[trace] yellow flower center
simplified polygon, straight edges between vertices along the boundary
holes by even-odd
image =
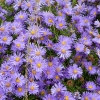
[[[33,29],[30,33],[33,35],[36,33]]]
[[[48,65],[50,67],[54,64],[51,62],[49,62]]]
[[[37,51],[36,54],[38,56],[41,54],[40,51]]]
[[[73,70],[73,73],[76,74],[77,74],[78,71],[77,70]]]
[[[16,44],[17,48],[18,47],[22,46],[20,44]]]
[[[59,80],[59,76],[55,75],[57,76],[55,76],[56,80]]]
[[[62,53],[66,53],[66,50],[64,49],[61,50]]]
[[[29,3],[27,3],[27,6],[30,7],[32,5]]]
[[[64,25],[61,23],[58,25],[61,27]]]
[[[88,97],[85,97],[84,100],[89,100]]]
[[[6,87],[10,87],[12,85],[10,83],[6,83]]]
[[[19,62],[20,60],[19,56],[18,58],[17,56],[15,59],[16,62]]]
[[[2,40],[6,42],[7,41],[7,37],[3,37],[3,39]]]
[[[22,15],[20,15],[20,19],[23,19],[25,17]]]
[[[8,70],[9,68],[9,66],[6,66],[5,69]]]
[[[16,78],[16,82],[19,83],[20,83],[20,79],[18,78]]]
[[[90,89],[94,88],[90,85],[87,87]]]
[[[60,12],[57,14],[60,16],[62,16],[62,13]]]
[[[62,45],[66,45],[66,41],[62,41]]]
[[[82,38],[85,40],[87,40],[87,37]]]
[[[30,89],[31,90],[33,91],[35,89],[34,86],[31,86]]]
[[[78,51],[81,49],[78,47],[75,49]]]
[[[52,23],[54,21],[51,19],[49,19],[49,22]]]
[[[19,87],[16,89],[20,92],[22,92],[22,88],[20,87]]]
[[[69,97],[67,96],[65,96],[65,100],[69,100]]]
[[[38,63],[37,66],[39,69],[41,67],[41,63]]]
[[[92,68],[90,65],[88,68],[91,72]]]
[[[4,31],[5,29],[6,28],[2,27],[1,26],[0,31]]]
[[[44,95],[46,93],[43,91],[42,90],[41,95]]]

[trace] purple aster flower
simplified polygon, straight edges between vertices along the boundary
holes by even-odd
[[[43,100],[56,100],[56,99],[53,95],[48,94],[47,96],[46,94],[44,98],[43,96]]]
[[[45,48],[41,47],[37,46],[39,47],[35,46],[33,50],[30,54],[31,56],[36,57],[40,57],[44,55],[45,55],[46,51]]]
[[[85,62],[84,66],[85,64],[85,67],[89,73],[89,74],[93,74],[91,75],[96,74],[96,67],[94,65],[93,67],[91,62]]]
[[[24,49],[25,47],[25,43],[22,41],[18,39],[17,39],[13,41],[12,50],[15,51],[19,50],[20,51]]]
[[[42,13],[43,19],[43,21],[49,26],[50,26],[54,25],[55,19],[55,15],[54,17],[53,13],[49,12],[44,12]]]
[[[69,76],[73,79],[75,80],[76,79],[80,77],[81,77],[81,76],[83,72],[81,67],[79,67],[75,64],[72,66],[68,67],[68,70],[67,68]]]
[[[23,75],[19,74],[20,73],[15,73],[12,77],[13,81],[15,85],[20,86],[25,85],[26,80]]]
[[[55,72],[54,68],[50,68],[50,67],[46,69],[45,68],[44,73],[47,78],[48,79],[52,79],[54,77],[55,73]]]
[[[21,7],[25,12],[27,10],[31,13],[33,10],[34,5],[35,7],[34,3],[35,5],[34,1],[30,0],[31,1],[23,1],[21,5]]]
[[[90,97],[91,97],[91,93],[89,92],[83,92],[81,100],[91,100]]]
[[[15,20],[18,21],[22,21],[22,22],[26,20],[28,16],[27,17],[27,13],[21,11],[19,12],[15,15]]]
[[[74,46],[76,51],[79,52],[84,52],[84,48],[85,46],[81,43],[76,43]]]
[[[64,100],[75,100],[74,97],[73,97],[71,92],[66,91],[64,94]]]
[[[41,57],[37,58],[35,58],[33,63],[32,64],[32,69],[33,67],[36,71],[41,72],[47,67],[47,63],[46,63],[45,59],[44,59]]]
[[[19,21],[13,21],[15,22],[11,23],[10,32],[12,31],[12,34],[19,34],[23,29],[23,24]]]
[[[14,91],[13,90],[13,86],[14,88],[13,81],[10,79],[12,78],[9,78],[4,81],[4,86],[6,93]],[[11,83],[11,81],[12,81],[12,82]]]
[[[83,33],[81,36],[80,42],[84,44],[85,45],[91,45],[92,43],[91,36],[86,33]]]
[[[62,17],[56,17],[55,25],[57,29],[62,30],[62,29],[66,29],[66,22],[64,18]]]
[[[72,42],[71,38],[63,35],[60,35],[58,39],[59,43],[60,43],[64,46],[73,44],[72,43]]]
[[[31,82],[31,84],[29,81],[28,88],[29,94],[37,94],[39,91],[39,87],[35,82]]]
[[[1,35],[0,38],[0,43],[3,44],[10,45],[11,41],[12,41],[12,37],[8,35]]]
[[[17,66],[23,64],[24,60],[23,57],[24,55],[20,53],[18,54],[14,53],[16,54],[14,54],[11,56],[10,56],[9,60],[12,65]]]
[[[36,70],[32,68],[33,69],[29,69],[29,76],[36,79],[40,79],[41,77],[41,72],[39,72]]]
[[[71,49],[70,45],[65,46],[58,43],[56,43],[55,45],[54,43],[54,48],[53,48],[56,52],[57,50],[57,53],[60,57],[61,58],[65,59],[70,57],[71,56],[71,52],[70,47]]]
[[[96,84],[94,82],[90,81],[89,81],[87,82],[86,83],[86,88],[87,90],[94,91],[96,88]]]
[[[17,86],[16,88],[15,86],[14,92],[16,96],[20,97],[25,96],[25,86]]]
[[[39,27],[35,25],[34,25],[32,26],[31,26],[28,28],[29,32],[28,33],[30,38],[34,39],[35,38],[40,38],[42,35],[40,27]]]
[[[67,89],[64,85],[59,82],[59,83],[53,85],[55,86],[52,86],[51,91],[52,94],[55,95],[59,92],[60,92],[64,93]]]
[[[90,100],[99,100],[100,99],[100,95],[96,93],[91,93],[90,98]]]

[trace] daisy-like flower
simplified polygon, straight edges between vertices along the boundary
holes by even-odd
[[[91,93],[90,98],[90,100],[99,100],[100,99],[100,95],[96,93]]]
[[[29,94],[37,94],[39,91],[39,86],[34,82],[29,82],[28,87]]]
[[[89,80],[86,84],[86,89],[92,91],[94,91],[96,88],[96,84],[94,82],[90,81]]]
[[[93,74],[91,75],[96,74],[96,67],[91,65],[93,64],[90,62],[86,62],[84,63],[85,67],[89,73],[89,74]]]
[[[12,37],[8,35],[1,35],[0,38],[0,44],[3,44],[10,45],[11,41],[12,41]]]
[[[84,52],[84,48],[85,46],[81,43],[76,43],[74,46],[76,51],[79,52]]]
[[[50,26],[54,25],[55,19],[55,15],[54,17],[53,13],[49,12],[44,12],[42,13],[43,19],[43,21],[49,26]]]
[[[82,100],[91,100],[90,97],[91,97],[90,94],[92,93],[88,92],[83,92],[81,99]]]
[[[36,38],[40,38],[42,36],[40,27],[36,26],[37,25],[33,25],[29,27],[28,30],[29,37],[33,39]]]
[[[71,93],[67,91],[64,93],[64,100],[75,100]]]
[[[52,94],[55,95],[59,92],[65,93],[63,92],[67,91],[67,89],[64,85],[59,82],[59,83],[53,85],[55,86],[52,86],[51,91]]]
[[[60,35],[58,39],[59,43],[63,46],[71,45],[72,43],[72,42],[71,38],[63,35]]]
[[[52,95],[49,94],[45,95],[46,96],[42,99],[45,100],[56,100],[56,98]]]
[[[45,55],[46,51],[45,48],[38,46],[39,47],[35,46],[33,50],[30,54],[31,55],[35,57],[40,57],[44,55]]]
[[[47,67],[47,63],[46,63],[45,59],[44,59],[41,57],[37,58],[35,58],[33,63],[32,64],[32,68],[39,72],[41,72]]]
[[[5,53],[6,49],[7,51],[7,46],[2,44],[0,44],[0,53],[3,52],[1,53]]]
[[[15,86],[14,92],[16,96],[21,97],[25,95],[25,86],[17,86],[16,88]]]
[[[35,68],[34,70],[33,68],[29,70],[29,74],[31,78],[32,77],[36,79],[40,79],[41,75],[41,72],[38,72]]]
[[[49,67],[50,68],[45,69],[44,72],[44,73],[47,78],[48,79],[52,79],[53,78],[55,74],[55,70],[54,69]]]
[[[15,66],[23,64],[24,60],[23,57],[24,55],[20,53],[18,54],[14,53],[16,54],[14,54],[11,56],[10,56],[9,60],[11,63],[11,64]]]
[[[65,29],[66,29],[66,23],[65,19],[61,17],[57,17],[55,23],[56,28],[60,30]]]
[[[25,43],[22,41],[18,39],[17,39],[13,41],[12,50],[15,51],[19,50],[20,51],[24,49],[25,47]]]
[[[5,80],[4,83],[4,87],[6,90],[5,89],[6,93],[14,91],[13,90],[13,86],[14,88],[13,82],[10,81],[13,81],[9,78]]]
[[[68,70],[67,68],[69,76],[73,79],[75,80],[76,79],[80,77],[81,77],[81,76],[83,72],[81,67],[79,67],[75,64],[72,66],[68,67]]]
[[[71,52],[70,48],[71,48],[69,45],[65,46],[63,46],[58,43],[54,45],[54,50],[56,50],[58,55],[60,56],[60,58],[66,59],[70,57],[71,56]]]
[[[15,17],[15,20],[18,21],[22,21],[22,22],[26,20],[28,16],[27,17],[27,13],[20,11],[20,13],[19,11]]]
[[[18,85],[16,86],[21,86],[25,84],[26,81],[24,76],[18,73],[15,73],[12,77],[14,84]]]

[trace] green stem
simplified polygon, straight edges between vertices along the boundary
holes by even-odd
[[[74,7],[77,2],[77,0],[73,0],[72,3],[72,4]]]

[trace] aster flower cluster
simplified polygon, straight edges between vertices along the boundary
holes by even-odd
[[[59,100],[100,100],[100,58],[100,5],[99,0],[41,0],[6,0],[1,2],[10,7],[13,11],[5,10],[1,4],[0,7],[0,20],[1,18],[0,25],[0,100]]]

